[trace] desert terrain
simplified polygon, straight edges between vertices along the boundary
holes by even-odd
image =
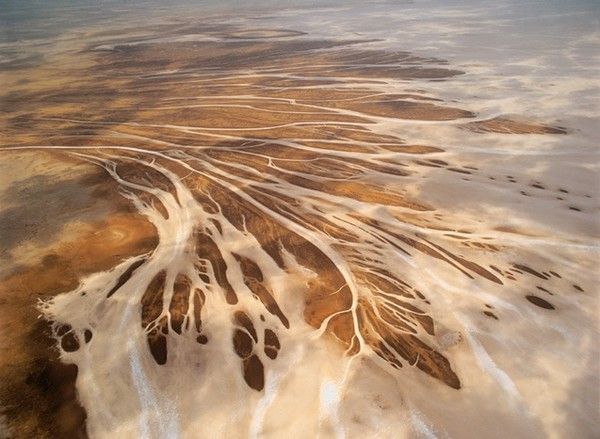
[[[593,437],[598,428],[598,163],[592,97],[599,87],[580,62],[580,78],[551,72],[534,86],[539,69],[523,72],[526,61],[513,62],[510,87],[493,80],[484,63],[451,61],[412,44],[391,43],[374,30],[321,32],[318,19],[301,21],[293,8],[265,14],[215,12],[201,17],[182,8],[133,19],[131,10],[119,18],[77,23],[43,37],[4,42],[0,48],[3,87],[0,108],[0,437],[299,437]],[[313,11],[317,16],[355,17],[362,11],[333,8]],[[452,58],[453,46],[441,48]]]

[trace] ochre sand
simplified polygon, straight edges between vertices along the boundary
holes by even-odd
[[[586,272],[594,263],[575,241],[552,254],[532,244],[549,238],[545,230],[500,220],[490,229],[471,213],[439,206],[424,192],[422,182],[509,186],[517,198],[551,198],[563,215],[591,215],[597,201],[593,193],[494,172],[447,154],[442,144],[419,144],[400,137],[395,124],[422,123],[474,136],[524,136],[569,136],[568,128],[524,114],[482,119],[463,104],[444,102],[411,84],[451,80],[462,73],[441,60],[370,48],[368,40],[328,40],[285,29],[249,29],[218,23],[214,25],[166,25],[88,33],[85,38],[64,39],[42,64],[5,70],[9,93],[3,95],[1,166],[20,170],[3,176],[3,232],[6,236],[0,297],[2,342],[0,403],[14,436],[166,437],[174,431],[184,437],[275,437],[286,434],[296,437],[373,435],[418,437],[431,430],[457,437],[529,437],[560,432],[556,413],[568,383],[580,374],[556,367],[553,404],[539,399],[544,383],[526,371],[552,368],[551,358],[527,352],[528,343],[556,343],[559,353],[568,342],[544,329],[541,341],[512,333],[518,325],[525,331],[565,324],[591,325],[593,284]],[[588,432],[594,396],[585,395],[583,406],[563,409],[574,431]],[[11,222],[11,212],[28,211],[22,223]],[[205,36],[196,42],[182,37],[189,34]]]

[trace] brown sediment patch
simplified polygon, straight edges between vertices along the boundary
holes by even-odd
[[[397,99],[395,95],[385,95],[380,100],[374,99],[369,99],[346,102],[338,104],[334,102],[334,107],[349,109],[372,115],[402,119],[439,121],[446,120],[453,120],[461,118],[471,118],[476,115],[469,111],[463,110],[458,108],[435,105],[430,103],[407,101]]]
[[[446,170],[457,173],[465,174],[469,175],[473,173],[472,172],[467,170],[462,169],[458,168],[450,167]]]
[[[384,145],[380,145],[381,148],[391,151],[400,153],[411,154],[427,154],[439,152],[443,152],[445,151],[441,148],[428,145],[418,145],[400,144],[396,145],[390,144],[386,144]],[[386,161],[391,162],[388,160],[381,160]]]
[[[549,294],[552,295],[553,295],[553,293],[549,291],[549,290],[545,288],[540,286],[536,286],[537,289],[544,292]]]
[[[60,345],[62,349],[66,352],[73,352],[79,350],[80,344],[77,335],[71,331],[64,335],[60,339]]]
[[[117,291],[130,279],[133,274],[146,260],[146,258],[143,258],[131,264],[124,273],[120,276],[115,285],[107,294],[107,298],[109,298]]]
[[[507,233],[516,234],[526,236],[534,237],[539,236],[530,231],[511,225],[501,225],[496,227],[492,230],[494,230]]]
[[[550,277],[549,276],[539,272],[523,264],[512,264],[514,265],[512,266],[521,271],[537,277],[541,279],[546,280]]]
[[[496,320],[500,320],[498,318],[493,312],[489,311],[483,311],[483,313],[487,316]]]
[[[245,380],[249,387],[255,390],[260,391],[264,388],[264,367],[261,361],[257,355],[253,355],[248,358],[243,360],[243,375]]]
[[[567,132],[565,128],[561,127],[555,127],[534,122],[504,117],[497,117],[491,119],[469,123],[463,126],[464,128],[477,133],[491,133],[514,134],[566,134]]]
[[[307,33],[299,31],[284,29],[248,29],[246,30],[242,30],[229,32],[225,34],[225,38],[240,39],[267,39],[272,38],[293,37],[305,35]]]
[[[276,334],[273,330],[267,328],[264,332],[264,351],[267,356],[272,359],[276,359],[281,348],[280,342]]]
[[[534,295],[527,295],[526,298],[527,300],[538,307],[550,310],[554,310],[556,308],[550,302],[546,301],[546,300]]]
[[[249,357],[253,350],[254,343],[252,339],[248,333],[239,329],[235,329],[233,337],[233,342],[234,350],[238,356],[244,359]]]

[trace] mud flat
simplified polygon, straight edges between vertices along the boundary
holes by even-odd
[[[582,143],[580,127],[541,114],[519,113],[519,105],[497,115],[439,91],[462,85],[461,78],[474,73],[439,58],[391,48],[367,33],[332,38],[271,20],[263,27],[218,16],[199,24],[188,17],[142,26],[118,24],[65,31],[39,63],[23,66],[19,60],[2,74],[10,90],[1,96],[1,257],[0,313],[2,345],[0,401],[6,432],[15,437],[375,437],[449,436],[454,437],[560,437],[589,435],[597,426],[596,278],[598,239],[597,159]],[[572,141],[577,151],[565,162],[565,147]],[[563,165],[564,179],[552,171]]]

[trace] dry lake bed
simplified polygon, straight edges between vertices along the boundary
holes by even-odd
[[[0,9],[0,438],[594,438],[600,430],[599,312],[600,200],[599,122],[600,8],[594,1],[497,1],[249,2],[53,2],[1,0]]]

